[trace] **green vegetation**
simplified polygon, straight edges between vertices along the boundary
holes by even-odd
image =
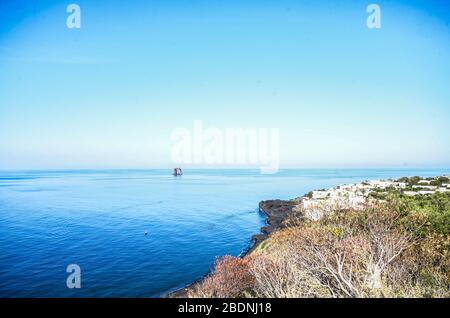
[[[400,196],[400,194],[399,190],[398,190],[393,187],[388,187],[384,189],[377,188],[370,190],[369,197],[378,200],[388,200],[394,198],[396,198]]]
[[[450,235],[450,192],[441,193],[437,192],[430,195],[426,195],[409,197],[401,195],[396,196],[394,194],[390,199],[396,206],[397,211],[400,213],[406,213],[406,215],[415,215],[419,216],[422,215],[427,218],[427,223],[425,227],[421,229],[422,234],[425,235],[431,232],[444,235]]]
[[[409,186],[418,185],[419,181],[423,180],[422,179],[422,178],[418,176],[413,176],[415,177],[404,177],[397,180],[398,182],[402,182],[407,184]]]
[[[408,188],[412,188],[412,186],[414,186],[421,185],[420,181],[426,180],[429,181],[429,184],[422,184],[424,185],[428,185],[440,187],[444,184],[448,184],[450,180],[449,179],[449,178],[444,176],[438,177],[431,177],[424,179],[420,177],[416,176],[412,177],[404,177],[397,180],[399,182],[401,182],[406,183]]]
[[[442,234],[448,235],[450,232],[450,192],[436,192],[432,194],[426,195],[406,196],[397,190],[393,189],[387,189],[385,190],[377,190],[372,192],[369,196],[375,199],[386,201],[393,205],[398,212],[409,215],[426,215],[433,231]]]

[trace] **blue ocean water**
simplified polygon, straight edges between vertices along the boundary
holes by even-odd
[[[217,255],[238,255],[249,247],[251,235],[257,233],[265,220],[257,209],[259,201],[267,199],[291,199],[314,189],[367,180],[417,175],[426,176],[449,174],[450,169],[407,170],[377,169],[344,170],[283,170],[274,175],[261,175],[257,170],[189,170],[181,177],[173,177],[168,170],[13,171],[0,173],[0,297],[157,297],[188,284],[207,273]],[[68,289],[66,285],[66,266],[77,263],[81,269],[81,289]]]

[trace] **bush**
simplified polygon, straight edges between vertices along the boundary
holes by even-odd
[[[232,298],[245,296],[246,291],[251,290],[254,284],[254,278],[251,274],[249,265],[251,261],[251,257],[243,258],[238,258],[230,256],[226,256],[221,258],[217,258],[212,273],[205,278],[199,285],[199,286],[190,291],[189,297],[223,298]]]
[[[407,185],[411,187],[411,186],[416,185],[422,180],[422,178],[418,176],[413,176],[415,177],[403,177],[397,180],[399,182],[407,183]]]

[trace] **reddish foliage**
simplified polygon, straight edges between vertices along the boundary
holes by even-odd
[[[191,292],[190,296],[195,297],[205,297],[226,298],[243,296],[243,292],[252,288],[254,284],[254,279],[250,272],[250,258],[238,258],[230,256],[225,256],[222,258],[217,258],[215,264],[212,274],[205,278],[201,283],[197,290]]]

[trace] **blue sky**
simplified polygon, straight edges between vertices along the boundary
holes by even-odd
[[[245,1],[81,1],[0,1],[0,169],[69,168],[138,168],[171,167],[171,132],[178,127],[191,128],[194,120],[199,119],[207,126],[222,128],[231,127],[280,128],[280,167],[450,167],[450,5],[444,1],[349,1]],[[366,28],[366,6],[371,3],[379,4],[382,11],[382,29]],[[82,29],[67,29],[66,5],[76,2],[81,8]]]

